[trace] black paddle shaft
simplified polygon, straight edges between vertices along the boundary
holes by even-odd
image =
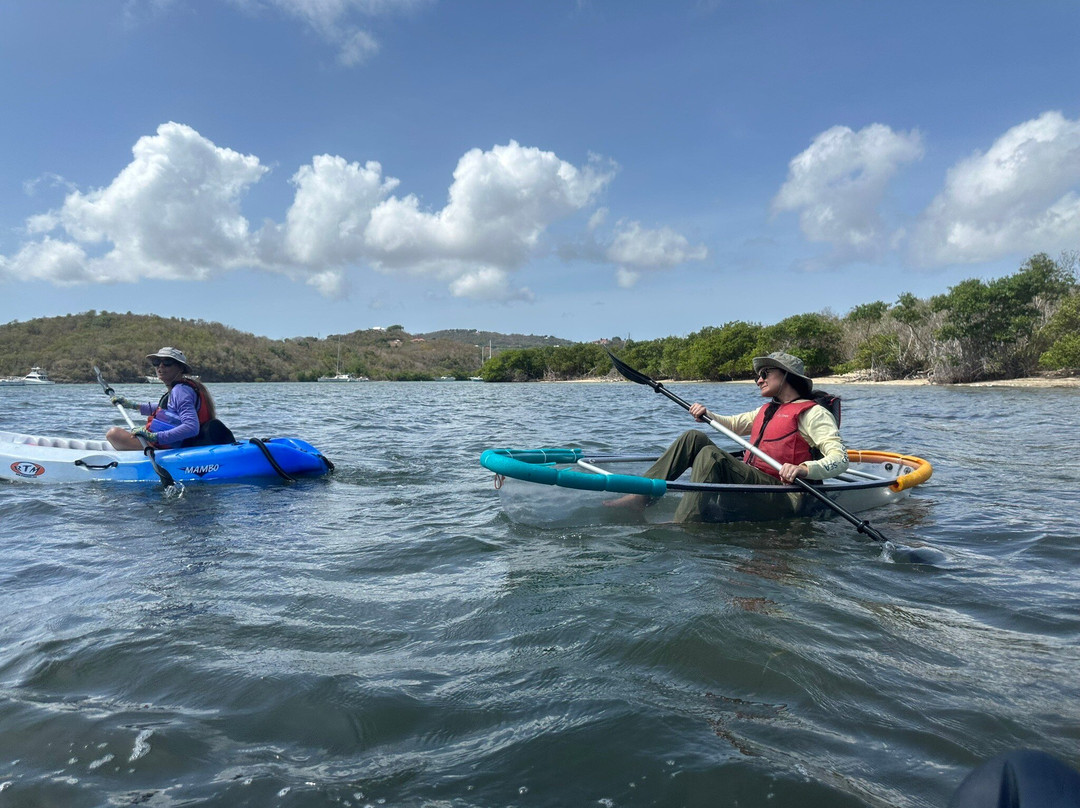
[[[111,397],[114,393],[114,389],[106,383],[98,367],[94,366],[93,368],[98,382],[102,387],[105,393]]]
[[[795,478],[794,485],[813,496],[852,524],[857,527],[857,532],[862,533],[879,542],[885,543],[889,540],[865,520],[861,520],[801,478]],[[691,405],[683,399],[666,388],[663,384],[648,377],[627,365],[608,351],[609,356],[618,372],[630,381],[649,386],[656,392],[662,394],[688,411]]]

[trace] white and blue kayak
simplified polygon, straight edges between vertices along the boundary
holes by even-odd
[[[0,479],[44,483],[63,483],[99,480],[126,482],[160,482],[164,472],[176,482],[207,482],[238,481],[265,478],[289,479],[320,476],[332,470],[334,465],[313,446],[296,438],[251,439],[225,444],[154,451],[153,459],[139,451],[117,451],[106,441],[40,436],[0,431]]]
[[[777,514],[819,516],[829,511],[818,500],[797,486],[699,483],[681,479],[670,481],[647,478],[641,474],[658,456],[589,454],[581,448],[486,449],[479,459],[483,466],[496,474],[495,481],[508,507],[524,513],[522,486],[507,484],[512,480],[534,484],[523,488],[537,490],[537,484],[573,490],[573,498],[559,497],[557,503],[549,498],[544,508],[565,513],[566,509],[593,506],[615,494],[638,494],[654,499],[672,500],[688,492],[709,495],[709,522],[759,521],[778,518]],[[815,488],[848,512],[861,512],[905,499],[912,489],[931,478],[932,464],[918,457],[883,451],[853,450],[849,452],[849,469],[837,478],[828,480]],[[777,507],[782,496],[784,507]]]

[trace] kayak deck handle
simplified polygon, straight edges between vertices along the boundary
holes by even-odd
[[[105,470],[117,467],[118,463],[115,459],[105,463],[97,463],[89,462],[93,458],[87,458],[85,459],[79,459],[74,461],[74,465],[87,468],[89,470]]]

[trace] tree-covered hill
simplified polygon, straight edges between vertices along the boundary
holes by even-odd
[[[1031,257],[1015,274],[989,281],[970,279],[926,300],[904,293],[893,303],[879,301],[858,305],[842,317],[829,312],[797,314],[770,325],[740,321],[707,327],[683,337],[673,336],[638,342],[613,340],[609,347],[630,365],[653,378],[724,380],[753,378],[752,359],[779,349],[800,356],[812,376],[853,373],[866,381],[921,377],[940,384],[1031,376],[1041,373],[1080,373],[1080,254],[1073,252],[1056,261],[1041,253]],[[611,370],[611,362],[599,344],[508,349],[484,364],[482,375],[485,381],[554,380],[607,375]]]
[[[417,335],[430,340],[448,340],[485,348],[485,357],[489,343],[502,349],[515,348],[526,348],[552,346],[562,346],[574,344],[572,340],[567,340],[552,336],[542,336],[515,334],[503,334],[495,332],[464,329],[454,329],[426,333]]]
[[[655,378],[724,380],[752,378],[752,358],[780,349],[800,356],[812,376],[854,372],[873,380],[919,377],[946,383],[1029,376],[1041,372],[1076,373],[1080,366],[1080,253],[1073,252],[1056,261],[1041,253],[1031,257],[1014,274],[990,281],[969,279],[927,300],[903,293],[893,304],[881,300],[859,305],[842,317],[829,312],[797,314],[770,325],[740,321],[706,327],[695,333],[640,342],[612,339],[607,346],[640,371]],[[400,325],[335,335],[272,340],[201,320],[93,312],[0,325],[0,375],[24,375],[33,364],[44,368],[57,382],[89,382],[96,363],[111,382],[139,381],[150,369],[144,356],[167,344],[184,349],[196,372],[206,381],[311,381],[340,371],[381,381],[480,377],[489,382],[573,379],[609,375],[613,367],[601,344],[577,343],[550,336],[510,335],[463,329],[411,335]]]
[[[0,325],[0,376],[22,376],[34,365],[44,368],[56,382],[93,382],[92,366],[100,367],[106,379],[116,382],[138,382],[152,370],[143,357],[168,344],[183,349],[200,378],[210,382],[313,381],[320,376],[340,372],[366,376],[373,380],[423,380],[449,376],[461,378],[477,375],[481,367],[480,344],[491,345],[495,356],[508,347],[549,346],[554,338],[461,330],[423,335],[408,334],[399,324],[385,329],[368,329],[324,338],[304,337],[275,340],[232,329],[222,324],[190,319],[91,311],[83,313]]]

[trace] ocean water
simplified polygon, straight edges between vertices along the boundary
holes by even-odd
[[[892,563],[877,544],[836,519],[699,527],[652,524],[627,517],[526,524],[508,518],[479,455],[484,448],[574,445],[607,452],[657,452],[692,422],[682,408],[630,383],[493,385],[466,383],[212,385],[222,417],[238,436],[297,436],[316,444],[337,466],[334,475],[317,480],[205,486],[0,484],[0,806],[605,806],[941,806],[972,767],[1000,751],[1031,746],[1080,766],[1080,580],[1077,557],[1080,466],[1075,447],[1080,390],[844,386],[844,434],[850,446],[916,454],[934,463],[934,477],[907,500],[865,515],[890,539],[931,544],[948,558],[940,568]],[[0,430],[99,438],[120,417],[94,385],[0,389]],[[759,403],[752,385],[687,385],[672,389],[719,412],[743,412]],[[155,397],[155,387],[129,385],[119,392]]]

